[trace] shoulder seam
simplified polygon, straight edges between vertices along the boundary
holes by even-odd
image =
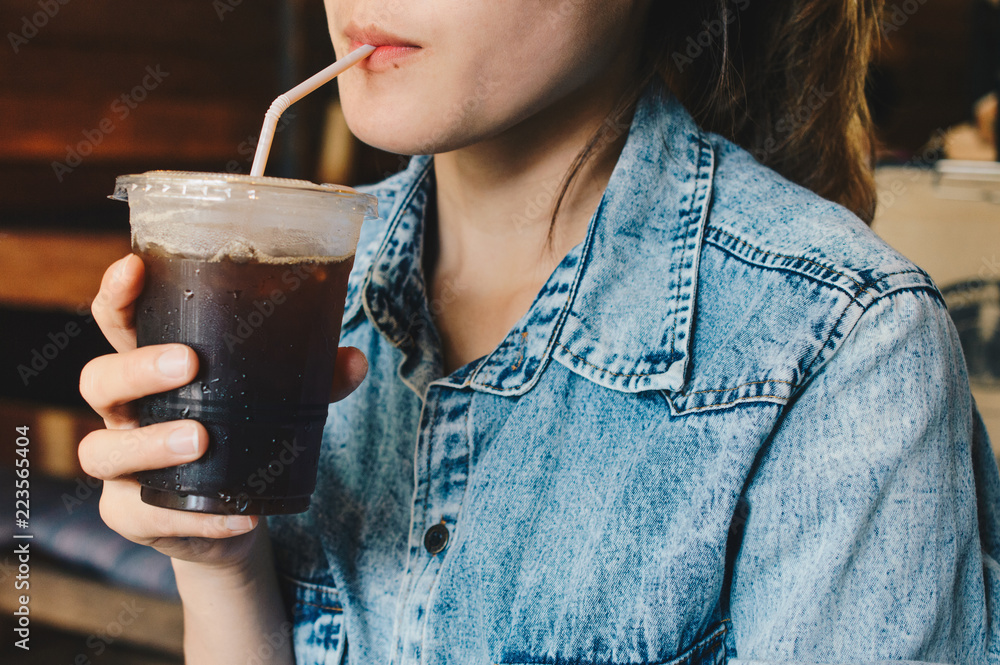
[[[847,295],[854,299],[870,291],[876,299],[901,288],[935,288],[927,273],[918,267],[878,275],[874,280],[860,281],[856,277],[804,256],[777,253],[755,245],[717,226],[707,225],[706,230],[705,241],[747,264],[770,270],[791,272],[829,287],[840,289]],[[723,235],[755,252],[772,257],[808,263],[830,274],[840,276],[855,286],[853,290],[835,281],[825,280],[819,275],[811,274],[794,266],[778,266],[756,261],[719,241],[712,235]],[[909,274],[918,275],[922,278],[910,285],[899,284],[884,292],[880,292],[876,285],[890,277]]]
[[[815,374],[813,367],[822,356],[829,345],[833,353],[838,352],[845,339],[851,334],[861,321],[864,316],[870,311],[876,303],[889,296],[909,291],[924,291],[928,292],[943,305],[943,301],[933,283],[927,284],[899,285],[876,295],[863,306],[860,302],[861,293],[856,294],[846,305],[832,328],[828,337],[819,348],[815,356],[803,369],[803,378],[798,387],[802,386],[810,382]],[[851,308],[855,304],[859,305],[861,309],[850,328],[841,335],[841,342],[831,346],[831,342],[838,328]],[[915,271],[900,271],[902,272],[886,274],[883,278],[896,274],[902,274]]]

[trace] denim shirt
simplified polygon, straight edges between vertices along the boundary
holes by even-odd
[[[927,274],[889,247],[848,211],[784,179],[727,140],[701,130],[675,98],[653,83],[640,100],[622,153],[584,240],[565,255],[525,314],[493,352],[445,375],[433,315],[449,298],[429,302],[421,266],[426,209],[435,191],[432,157],[415,157],[406,170],[371,188],[384,217],[366,222],[349,286],[341,344],[359,347],[370,361],[367,379],[351,396],[329,408],[316,491],[307,513],[268,518],[298,664],[517,665],[703,665],[767,663],[1000,663],[1000,475],[970,393],[961,347],[938,290]]]

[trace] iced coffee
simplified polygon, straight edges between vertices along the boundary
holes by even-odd
[[[138,346],[176,342],[190,346],[199,356],[199,374],[190,385],[146,398],[140,404],[141,425],[180,419],[196,419],[209,431],[208,452],[192,463],[139,474],[143,500],[154,505],[205,512],[253,514],[295,513],[307,510],[313,489],[332,383],[347,284],[362,220],[376,214],[374,198],[349,189],[282,179],[224,175],[156,172],[119,178],[115,198],[129,200],[134,249],[146,268],[144,288],[135,306]]]

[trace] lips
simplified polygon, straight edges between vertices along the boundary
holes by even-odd
[[[350,41],[349,52],[365,44],[373,45],[377,49],[367,58],[360,63],[358,67],[372,71],[377,71],[399,66],[400,62],[410,56],[420,51],[421,47],[410,40],[393,34],[383,30],[374,25],[361,28],[352,23],[345,30],[345,35]]]

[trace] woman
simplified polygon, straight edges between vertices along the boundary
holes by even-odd
[[[330,31],[339,56],[362,41],[389,46],[339,80],[347,123],[364,142],[414,157],[406,170],[367,190],[378,195],[383,218],[364,227],[347,299],[337,384],[327,424],[317,489],[309,512],[266,520],[181,513],[143,505],[132,472],[194,460],[207,448],[207,433],[194,421],[136,428],[130,401],[192,381],[198,358],[182,345],[135,349],[131,306],[142,285],[142,262],[130,256],[108,270],[95,314],[119,354],[94,360],[82,373],[82,393],[109,424],[80,443],[83,468],[106,479],[101,512],[112,529],[172,556],[184,607],[188,663],[292,662],[305,663],[737,663],[1000,662],[997,616],[1000,478],[971,398],[957,336],[932,280],[868,231],[874,201],[862,83],[877,13],[872,3],[653,3],[646,0],[518,0],[510,2],[328,0]]]

